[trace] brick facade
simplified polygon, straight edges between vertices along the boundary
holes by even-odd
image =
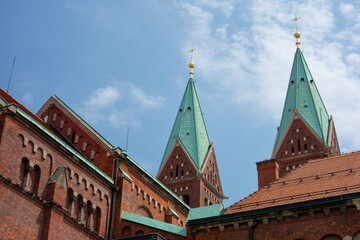
[[[328,202],[324,205],[311,204],[290,208],[274,208],[264,209],[261,211],[250,211],[243,213],[224,215],[211,219],[190,222],[188,232],[195,240],[209,240],[222,239],[233,240],[262,239],[273,240],[282,239],[289,240],[312,239],[358,239],[360,231],[360,224],[358,220],[360,216],[359,205],[349,201],[339,201],[336,205]]]
[[[182,146],[180,142],[177,142],[169,155],[168,159],[163,167],[159,172],[157,178],[176,194],[192,207],[197,207],[221,203],[224,197],[218,168],[214,151],[213,146],[211,146],[203,167],[202,168],[201,172],[199,172],[190,157]]]
[[[284,176],[289,172],[306,163],[308,160],[333,156],[340,154],[335,128],[331,119],[330,122],[330,134],[329,139],[331,140],[329,144],[330,147],[326,147],[325,143],[321,142],[320,140],[309,126],[300,117],[295,114],[295,116],[286,134],[276,150],[275,148],[273,159],[257,162],[258,178],[258,187],[260,188],[277,179]]]
[[[122,237],[128,226],[132,230],[126,233],[126,237],[144,233],[157,233],[169,239],[186,239],[180,235],[167,230],[166,224],[172,224],[180,229],[184,229],[189,208],[159,182],[128,156],[121,153],[121,149],[115,148],[102,137],[63,103],[55,97],[51,97],[36,116],[0,89],[0,98],[11,104],[0,106],[0,215],[2,222],[0,229],[0,235],[8,239],[109,239],[110,220],[114,218],[112,237],[117,239]],[[165,230],[122,220],[122,215],[126,211],[146,219],[159,221]],[[118,167],[116,189],[113,180],[114,173]],[[114,196],[114,212],[111,211],[113,205],[111,201]],[[119,159],[118,166],[115,166],[115,159]],[[115,188],[116,194],[112,195]]]

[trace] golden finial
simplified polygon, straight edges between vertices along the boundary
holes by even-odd
[[[297,46],[298,49],[300,46],[300,42],[299,40],[301,36],[300,32],[298,30],[298,22],[301,18],[296,15],[295,14],[295,18],[292,20],[295,21],[296,25],[296,30],[294,34],[295,39],[296,37],[296,41],[295,45]]]
[[[190,70],[189,74],[191,79],[193,78],[195,63],[193,61],[193,53],[196,49],[192,47],[188,52],[190,53],[190,59],[189,66]]]

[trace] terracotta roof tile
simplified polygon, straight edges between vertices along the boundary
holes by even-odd
[[[360,192],[360,152],[355,152],[334,157],[315,160],[310,161],[289,173],[285,176],[264,187],[245,198],[227,208],[225,212],[226,214],[251,210],[304,201],[345,194],[356,192]]]

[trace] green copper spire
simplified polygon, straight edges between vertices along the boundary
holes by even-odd
[[[190,77],[176,117],[166,149],[159,169],[164,165],[171,151],[176,143],[177,138],[185,149],[198,170],[200,170],[203,164],[209,148],[210,142],[205,124],[193,78],[193,69],[195,65],[191,60],[189,65],[190,69]]]
[[[290,78],[286,97],[281,122],[275,142],[274,151],[276,150],[288,128],[292,121],[293,117],[296,112],[308,125],[323,143],[326,147],[328,145],[329,117],[328,113],[322,100],[314,81],[303,55],[299,47],[300,43],[299,41],[300,33],[294,33],[297,40],[297,47],[295,55]]]

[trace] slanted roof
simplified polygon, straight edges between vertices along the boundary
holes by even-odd
[[[9,105],[16,105],[16,114],[17,114],[28,121],[41,131],[47,136],[56,142],[60,146],[78,159],[83,163],[93,170],[109,183],[113,184],[113,180],[96,166],[82,155],[80,154],[73,148],[63,141],[52,132],[50,128],[44,123],[42,119],[35,115],[33,113],[20,103],[18,102],[7,93],[0,89],[0,96],[3,107],[8,106],[3,104],[7,103]]]
[[[275,151],[285,134],[294,115],[295,109],[309,126],[317,135],[321,139],[325,146],[327,146],[328,131],[329,127],[329,116],[324,104],[319,93],[313,78],[308,67],[302,52],[301,52],[300,48],[297,48],[294,59],[291,73],[286,97],[281,121],[277,136],[275,141],[274,150]]]
[[[100,134],[83,119],[74,111],[64,102],[58,97],[56,95],[52,95],[48,100],[39,110],[36,115],[39,116],[45,111],[47,107],[53,103],[57,103],[58,104],[68,113],[75,119],[83,126],[85,127],[87,131],[94,135],[97,139],[110,150],[114,148],[114,146],[109,142]]]
[[[211,217],[220,215],[221,214],[223,209],[223,205],[221,204],[214,204],[216,205],[211,205],[195,208],[191,208],[187,218],[187,221],[190,221],[196,219]]]
[[[285,177],[279,179],[227,208],[224,212],[227,214],[284,205],[289,204],[330,197],[353,193],[360,193],[360,151],[354,153],[346,154],[328,158],[313,160],[287,174]]]
[[[125,220],[130,221],[139,224],[147,226],[167,232],[182,236],[186,236],[186,229],[172,224],[167,223],[154,219],[146,217],[124,211],[123,210],[122,219]]]
[[[19,102],[9,94],[6,92],[1,88],[0,89],[0,105],[3,106],[13,104],[19,108],[25,113],[35,120],[44,127],[46,127],[50,132],[51,130],[43,121],[43,120],[34,114],[21,103]]]
[[[181,199],[173,192],[168,188],[159,180],[155,177],[153,176],[147,171],[139,164],[133,159],[129,156],[127,154],[127,157],[126,157],[132,165],[136,166],[136,167],[156,184],[161,188],[175,199],[180,204],[184,207],[189,210],[191,208]],[[124,173],[130,178],[129,174],[122,170],[123,174]]]
[[[168,157],[176,142],[176,140],[178,137],[197,168],[200,171],[205,159],[210,143],[205,123],[201,109],[194,81],[191,77],[189,80],[183,97],[168,141],[163,157],[160,168],[164,165]]]

